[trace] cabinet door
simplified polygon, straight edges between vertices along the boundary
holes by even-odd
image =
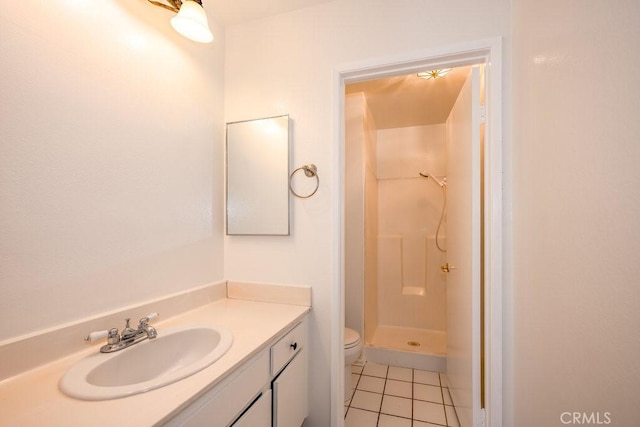
[[[307,390],[306,371],[305,352],[303,348],[295,357],[276,379],[273,382],[273,427],[300,427],[307,415]]]
[[[233,427],[271,427],[271,411],[272,395],[271,390],[266,390],[260,397],[233,425]]]
[[[184,427],[227,427],[259,393],[262,388],[269,382],[269,353],[265,350],[255,359],[240,368],[220,384],[199,398],[166,424],[167,427],[179,426]]]

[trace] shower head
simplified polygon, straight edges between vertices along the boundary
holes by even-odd
[[[446,177],[441,178],[443,179],[439,179],[431,174],[419,172],[419,175],[426,178],[430,178],[434,180],[440,187],[444,188],[446,185]]]

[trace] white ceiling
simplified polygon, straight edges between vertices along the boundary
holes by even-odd
[[[267,17],[329,2],[335,0],[203,0],[203,4],[211,15],[213,15],[218,22],[224,25],[229,25]]]
[[[444,123],[445,122],[470,71],[470,67],[460,67],[454,69],[442,78],[426,80],[413,74],[351,84],[346,87],[346,94],[361,92],[365,94],[368,105],[378,129],[383,129]]]

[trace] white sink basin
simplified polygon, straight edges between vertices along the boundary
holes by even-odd
[[[149,391],[173,383],[191,375],[209,366],[227,352],[233,341],[232,333],[226,326],[190,327],[176,329],[158,330],[158,337],[152,340],[146,340],[119,351],[107,354],[99,352],[86,357],[70,368],[60,381],[60,389],[69,396],[84,400],[105,400],[119,398]]]

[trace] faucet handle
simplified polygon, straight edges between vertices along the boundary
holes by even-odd
[[[84,339],[87,342],[94,342],[101,339],[106,338],[109,334],[109,330],[105,330],[101,331],[95,331],[88,334]]]
[[[147,324],[151,321],[156,319],[159,315],[159,313],[155,312],[153,312],[144,317],[140,319],[140,325]]]
[[[104,338],[108,338],[108,344],[117,344],[120,339],[117,328],[112,328],[108,330],[98,331],[92,332],[87,336],[83,339],[87,342],[94,342]]]

